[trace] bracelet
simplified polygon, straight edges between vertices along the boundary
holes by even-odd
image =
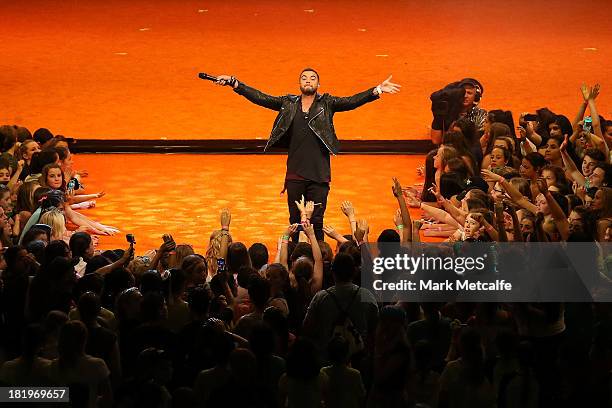
[[[281,238],[283,240],[289,240],[290,236],[288,235],[282,235]]]
[[[381,87],[382,86],[378,85],[377,84],[376,89],[378,96],[381,96],[383,92]]]
[[[224,231],[229,231],[229,226],[222,226],[221,230],[222,229]]]
[[[401,224],[397,225],[396,226],[398,230],[401,230],[405,227]]]

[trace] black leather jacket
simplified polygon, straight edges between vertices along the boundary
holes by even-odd
[[[380,97],[373,93],[374,87],[350,97],[337,97],[326,94],[321,95],[317,94],[311,108],[313,113],[312,118],[308,121],[308,125],[332,154],[337,154],[339,149],[339,141],[335,133],[333,122],[333,113],[351,110]],[[288,140],[287,133],[297,112],[300,100],[300,95],[287,95],[278,97],[267,95],[240,82],[234,91],[256,104],[280,112],[276,118],[268,141],[263,151],[274,145],[281,147],[288,147]]]

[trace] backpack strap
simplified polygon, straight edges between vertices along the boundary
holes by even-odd
[[[349,311],[356,298],[359,291],[360,287],[357,287],[357,288],[354,292],[350,302],[347,307],[346,310],[341,306],[336,294],[326,289],[325,290],[331,297],[336,305],[336,306],[340,311],[342,315],[343,318],[345,318],[349,315]]]

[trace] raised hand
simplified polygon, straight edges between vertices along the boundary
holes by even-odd
[[[444,198],[441,194],[436,184],[434,183],[433,182],[432,187],[429,188],[429,190],[435,197],[437,199],[435,200],[439,202],[444,200]]]
[[[402,196],[402,192],[403,190],[401,185],[399,181],[396,177],[393,177],[393,184],[392,189],[393,195],[397,198],[401,197]]]
[[[326,235],[331,238],[334,238],[338,233],[334,228],[333,226],[329,225],[324,225],[323,227],[323,231],[325,234]]]
[[[314,211],[315,203],[312,201],[307,201],[305,205],[305,213],[304,211],[305,217],[309,220],[310,220]]]
[[[581,91],[584,101],[586,102],[591,98],[591,94],[592,90],[586,84],[582,84],[581,87]]]
[[[297,207],[301,214],[304,214],[305,212],[305,207],[306,205],[304,195],[302,195],[300,200],[298,201],[294,201]]]
[[[481,169],[481,174],[483,178],[486,182],[499,182],[503,180],[503,177],[497,174],[496,174],[490,170],[485,169]]]
[[[417,199],[414,195],[410,194],[407,194],[405,197],[407,204],[411,207],[417,208],[420,207],[421,203],[421,201]]]
[[[484,218],[483,214],[479,213],[469,213],[470,217],[477,222],[482,225],[484,220]]]
[[[537,187],[541,194],[546,194],[548,191],[548,187],[545,179],[543,178],[538,178],[537,181]]]
[[[227,208],[223,208],[220,214],[220,221],[222,229],[225,230],[229,229],[229,228],[231,221],[231,214],[229,209]]]
[[[298,225],[300,224],[295,223],[288,226],[285,231],[284,236],[288,236],[288,237],[292,236],[296,231],[297,233]]]
[[[309,239],[316,239],[315,237],[314,226],[309,222],[311,221],[307,220],[303,222],[302,223],[302,224],[304,232]]]
[[[568,137],[569,136],[565,135],[564,140],[560,146],[559,150],[563,152],[567,150],[568,141]]]
[[[217,82],[216,80],[214,84],[222,86],[227,85],[232,83],[232,81],[235,81],[233,85],[234,89],[238,85],[238,81],[236,81],[234,77],[227,75],[218,75],[217,78]]]
[[[345,216],[349,218],[349,220],[353,220],[355,216],[355,213],[354,208],[351,202],[349,201],[343,201],[341,204],[341,209]]]
[[[391,82],[392,76],[391,74],[387,79],[380,84],[380,89],[381,89],[383,93],[389,93],[394,94],[399,92],[401,87],[401,85],[397,84]]]
[[[357,242],[359,243],[363,242],[365,236],[366,237],[367,236],[369,229],[367,221],[365,219],[357,220],[357,224],[354,236]]]
[[[592,89],[590,95],[590,100],[595,100],[596,98],[599,94],[600,88],[600,84],[595,84]]]

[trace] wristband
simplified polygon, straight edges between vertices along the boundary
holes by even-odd
[[[377,85],[376,88],[378,96],[381,96],[383,92],[381,87],[379,86],[381,85]]]
[[[228,231],[229,230],[229,226],[222,226],[222,228],[220,228],[224,231]]]
[[[288,235],[282,235],[281,238],[283,241],[288,240],[289,240],[290,236]]]
[[[401,230],[405,227],[401,224],[397,225],[396,226],[398,230]]]

